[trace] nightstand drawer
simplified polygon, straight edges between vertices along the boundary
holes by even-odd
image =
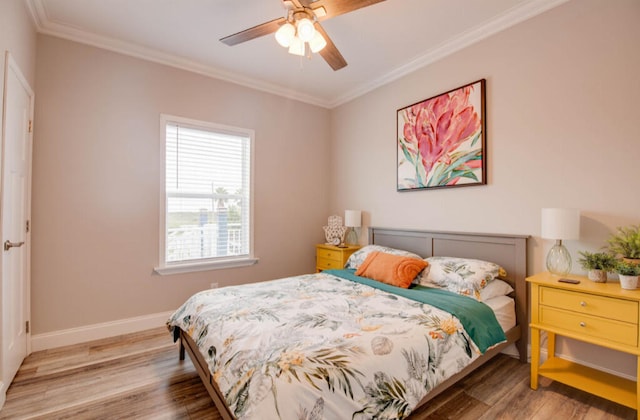
[[[567,331],[583,335],[586,335],[637,347],[638,335],[638,325],[633,323],[628,323],[581,314],[574,312],[543,306],[541,306],[539,313],[541,326],[545,326],[563,329]]]
[[[344,268],[342,263],[339,259],[337,260],[325,258],[317,257],[317,262],[316,266],[318,270],[335,269],[340,269]]]
[[[318,260],[319,263],[320,259],[327,260],[333,260],[339,262],[341,261],[343,257],[343,253],[341,252],[328,249],[324,249],[320,248],[318,249],[317,250],[317,255],[316,253]],[[333,267],[331,268],[335,268],[337,267]]]
[[[636,301],[612,298],[584,293],[570,291],[547,287],[540,287],[540,304],[547,306],[599,317],[637,324],[638,320],[638,302]]]

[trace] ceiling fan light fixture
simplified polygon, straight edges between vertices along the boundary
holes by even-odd
[[[315,30],[313,22],[307,18],[303,18],[296,21],[297,28],[297,36],[304,42],[309,42],[313,37],[316,31]]]
[[[304,56],[305,54],[305,42],[301,40],[298,36],[294,36],[294,37],[291,42],[288,52],[291,54],[300,56]]]
[[[291,23],[287,22],[281,26],[275,33],[275,37],[279,45],[286,48],[290,46],[295,36],[296,29]]]
[[[309,41],[309,45],[310,49],[313,53],[316,53],[320,51],[327,45],[327,41],[324,38],[320,33],[321,32],[316,31],[313,38]]]
[[[280,0],[284,10],[284,16],[274,19],[222,38],[219,40],[230,47],[269,34],[274,34],[278,44],[288,49],[289,53],[301,56],[307,55],[310,60],[312,53],[319,52],[324,61],[335,71],[339,70],[347,66],[347,62],[322,26],[321,21],[358,10],[384,1],[386,0]],[[292,36],[291,25],[295,31]]]

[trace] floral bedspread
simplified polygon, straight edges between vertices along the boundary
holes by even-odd
[[[265,282],[203,291],[191,297],[166,322],[170,329],[178,327],[188,333],[197,344],[231,410],[238,419],[401,419],[406,417],[429,390],[459,371],[479,356],[480,352],[455,316],[434,307],[326,273],[318,273]]]

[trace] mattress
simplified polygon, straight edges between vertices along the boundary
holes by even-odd
[[[505,332],[512,328],[516,325],[515,302],[513,298],[506,296],[498,296],[485,301],[483,302],[491,308],[496,316],[498,322]]]
[[[492,309],[499,324],[505,332],[512,328],[516,325],[515,303],[514,299],[508,296],[498,296],[484,301],[484,303]],[[502,352],[503,353],[518,359],[519,353],[514,343],[505,348]]]

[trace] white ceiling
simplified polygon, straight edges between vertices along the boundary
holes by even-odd
[[[218,41],[223,37],[285,15],[281,0],[26,0],[39,32],[76,41],[181,68],[329,108],[339,105],[495,33],[561,4],[569,0],[389,0],[322,22],[323,26],[348,63],[347,67],[334,72],[318,54],[308,59],[290,55],[269,35],[230,47]]]

